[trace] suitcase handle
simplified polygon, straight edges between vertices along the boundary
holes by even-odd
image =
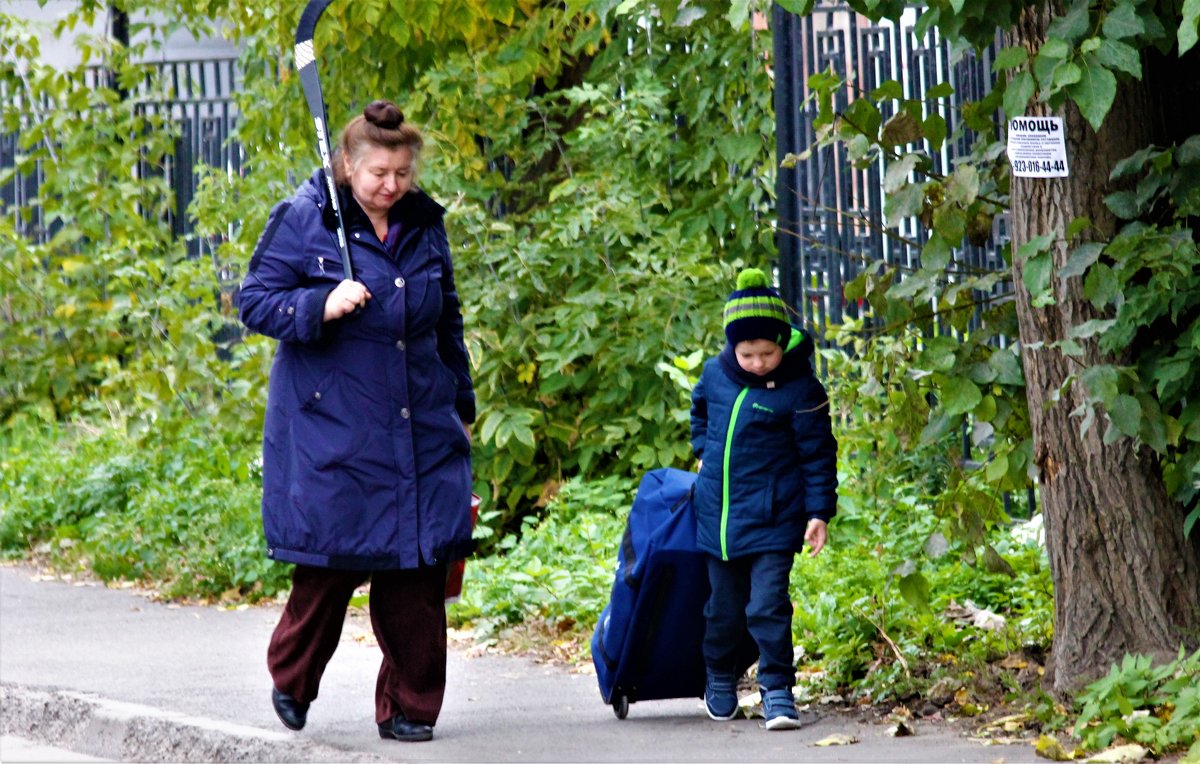
[[[637,580],[632,576],[638,560],[634,547],[631,529],[627,523],[622,539],[621,545],[624,559],[623,576],[628,586],[636,586]],[[692,499],[695,491],[694,483],[688,491],[673,503],[669,509],[669,514],[674,514],[688,502]]]
[[[670,514],[673,514],[681,508],[685,503],[693,498],[695,490],[695,484],[693,483],[686,494],[680,497],[669,509]]]

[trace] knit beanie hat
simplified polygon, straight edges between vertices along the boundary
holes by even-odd
[[[778,292],[770,286],[767,276],[763,271],[755,268],[747,268],[738,275],[737,290],[731,294],[724,307],[724,330],[729,343],[734,346],[743,341],[766,339],[783,346],[790,335],[791,328],[786,307]]]

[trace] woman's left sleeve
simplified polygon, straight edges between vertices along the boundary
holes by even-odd
[[[456,388],[456,409],[464,424],[474,423],[476,416],[476,405],[469,360],[464,341],[464,326],[461,304],[455,284],[448,242],[444,228],[438,228],[438,235],[442,238],[441,244],[445,259],[441,281],[442,297],[442,311],[437,328],[437,342],[439,356],[454,376]]]
[[[810,386],[793,416],[794,437],[800,463],[805,490],[805,509],[810,519],[820,519],[828,522],[836,513],[837,491],[837,442],[832,432],[829,400],[824,387],[814,378],[809,378]]]

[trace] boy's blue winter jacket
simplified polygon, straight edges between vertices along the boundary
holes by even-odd
[[[813,342],[800,330],[794,329],[780,366],[763,378],[741,370],[728,344],[720,356],[707,362],[692,395],[691,426],[693,452],[704,461],[696,483],[697,540],[699,548],[724,560],[771,551],[801,551],[808,519],[830,520],[836,511],[836,442],[832,432],[827,393],[812,371]]]
[[[247,328],[280,340],[270,376],[263,446],[263,518],[269,556],[282,561],[340,569],[402,569],[460,559],[471,551],[470,445],[462,423],[474,421],[475,402],[463,338],[463,325],[443,220],[443,208],[418,189],[411,190],[393,205],[389,218],[400,225],[400,237],[391,253],[376,237],[368,219],[348,193],[341,197],[354,273],[373,295],[360,313],[323,323],[324,299],[344,277],[322,173],[318,172],[290,199],[274,207],[239,294],[240,315]]]

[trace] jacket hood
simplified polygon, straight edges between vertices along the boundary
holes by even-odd
[[[742,369],[737,361],[732,344],[727,343],[719,356],[719,361],[722,371],[733,381],[743,386],[752,387],[771,387],[813,374],[811,360],[814,350],[814,343],[807,333],[800,329],[792,326],[791,334],[780,365],[767,375],[759,376]]]
[[[395,202],[389,211],[389,222],[400,222],[405,228],[430,226],[440,223],[446,209],[419,188],[414,187]],[[336,230],[336,220],[332,207],[328,204],[329,198],[324,169],[317,169],[301,188],[299,194],[313,199],[321,211],[323,223],[328,230]],[[340,207],[345,225],[350,228],[352,220],[359,218],[366,220],[366,214],[354,198],[347,185],[338,186]]]

